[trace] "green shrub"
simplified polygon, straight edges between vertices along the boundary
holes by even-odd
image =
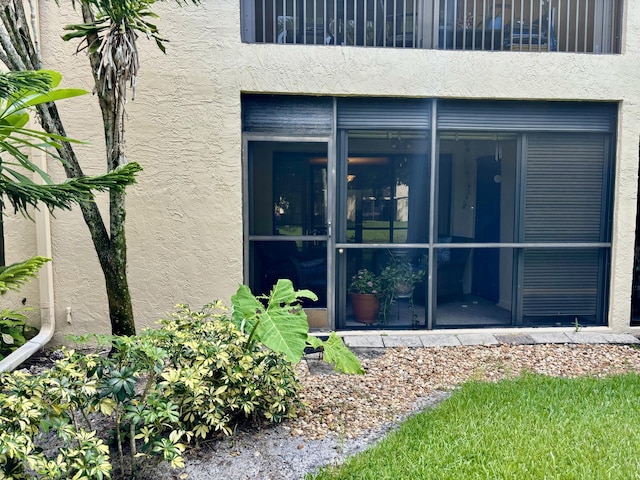
[[[10,374],[6,373],[0,374],[0,423],[2,427],[0,434],[0,478],[17,479],[41,478],[46,479],[59,479],[74,478],[95,479],[110,478],[109,448],[102,440],[96,437],[96,433],[78,425],[75,416],[78,398],[85,396],[92,388],[89,382],[84,394],[78,382],[59,374],[55,369],[38,376],[17,372]],[[49,432],[56,435],[60,445],[65,445],[57,451],[46,452],[39,444]],[[79,372],[72,376],[78,379],[84,376]],[[50,443],[52,437],[46,437]]]
[[[86,354],[67,349],[51,369],[38,376],[22,373],[0,374],[0,479],[94,479],[111,478],[110,448],[95,433],[96,416],[113,422],[113,437],[109,440],[117,452],[120,477],[133,477],[137,458],[143,456],[159,458],[181,467],[185,443],[196,442],[219,432],[231,435],[235,423],[245,418],[278,422],[295,416],[303,406],[299,398],[301,385],[295,375],[293,362],[299,361],[306,346],[323,349],[326,360],[342,371],[362,373],[361,364],[334,333],[324,342],[309,335],[306,317],[299,305],[299,297],[313,295],[307,291],[295,291],[290,281],[280,280],[269,297],[256,298],[242,285],[234,297],[234,312],[232,320],[219,302],[195,311],[184,305],[161,321],[159,329],[148,329],[133,337],[91,335],[74,338],[79,342],[94,341],[109,348],[110,355]],[[61,448],[43,449],[57,435]]]
[[[249,344],[249,337],[242,332],[222,313],[215,313],[222,305],[207,305],[202,311],[193,311],[183,305],[167,319],[162,321],[163,345],[169,355],[168,365],[162,373],[158,391],[179,406],[184,429],[189,437],[193,435],[204,438],[212,431],[231,433],[231,422],[239,417],[261,417],[273,422],[279,422],[286,418],[294,417],[302,405],[298,398],[301,386],[295,375],[292,364],[286,360],[282,354],[266,349],[259,343]]]
[[[183,441],[191,442],[206,438],[217,432],[232,433],[235,422],[245,418],[264,419],[275,423],[294,416],[303,405],[298,398],[301,387],[292,365],[283,355],[252,341],[228,319],[218,303],[194,312],[184,305],[162,322],[160,329],[143,331],[138,337],[89,336],[75,339],[83,342],[91,338],[114,347],[110,356],[64,350],[64,357],[56,362],[53,368],[37,376],[19,372],[0,375],[0,463],[3,467],[0,478],[22,479],[111,478],[109,447],[95,433],[95,414],[113,418],[114,443],[122,477],[129,475],[127,463],[133,471],[139,456],[154,456],[170,462],[174,466],[182,466]],[[56,451],[44,451],[41,444],[46,434],[48,443],[55,434],[64,446]],[[125,461],[126,452],[131,460]]]

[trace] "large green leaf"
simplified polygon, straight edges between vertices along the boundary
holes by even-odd
[[[282,279],[276,283],[268,297],[255,297],[247,286],[241,284],[231,300],[233,307],[232,322],[274,351],[284,353],[288,360],[294,363],[299,362],[307,345],[316,348],[322,347],[324,351],[324,360],[333,365],[336,371],[353,374],[362,374],[364,371],[358,359],[344,344],[341,338],[332,332],[326,342],[308,334],[309,329],[306,315],[300,303],[303,298],[317,300],[317,296],[309,290],[295,290],[290,280]],[[266,307],[261,298],[267,301]]]
[[[284,353],[288,360],[294,363],[299,362],[304,352],[309,328],[306,314],[300,305],[299,298],[306,298],[317,300],[316,295],[307,290],[295,291],[290,280],[280,279],[273,288],[266,311],[260,315],[260,320],[256,332],[260,341],[270,348]]]
[[[239,285],[237,292],[231,298],[233,308],[232,315],[232,322],[239,328],[246,332],[252,332],[258,319],[258,313],[266,307],[254,296],[249,288],[245,285]]]
[[[308,335],[307,340],[307,344],[316,349],[323,347],[324,342],[319,338],[312,335]]]
[[[232,298],[234,311],[232,316],[234,323],[245,321],[245,331],[253,331],[256,338],[270,349],[283,353],[290,362],[295,363],[299,362],[304,352],[308,333],[308,324],[306,315],[300,304],[300,298],[318,299],[313,292],[306,290],[295,291],[290,280],[280,279],[272,289],[266,308],[250,291],[246,286],[240,286],[237,293]]]
[[[60,100],[71,98],[89,93],[88,91],[81,89],[75,89],[67,88],[65,89],[58,89],[45,93],[37,93],[27,94],[15,100],[14,103],[7,108],[5,115],[11,115],[18,111],[28,107],[36,106],[45,103],[54,102]]]
[[[359,360],[344,344],[342,338],[338,336],[335,332],[331,332],[329,338],[323,343],[324,351],[324,360],[333,365],[335,370],[341,372],[351,374],[363,374],[364,371]]]

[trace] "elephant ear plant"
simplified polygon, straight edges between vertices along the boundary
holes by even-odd
[[[273,288],[269,296],[255,296],[247,286],[241,285],[231,300],[233,307],[232,321],[243,331],[249,333],[249,346],[258,341],[274,351],[281,352],[294,364],[299,362],[306,347],[322,348],[324,360],[333,365],[336,371],[353,374],[363,374],[364,370],[356,356],[345,346],[341,338],[332,331],[326,342],[310,334],[306,315],[301,305],[301,299],[317,300],[317,296],[309,290],[295,290],[290,280],[280,279]]]

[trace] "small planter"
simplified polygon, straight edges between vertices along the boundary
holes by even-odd
[[[395,288],[395,297],[401,299],[408,298],[412,296],[413,292],[413,287],[414,289],[413,283],[403,282],[405,281],[396,283]]]
[[[351,301],[352,307],[356,321],[367,324],[371,324],[376,322],[380,308],[380,304],[377,296],[373,294],[367,294],[351,293]]]

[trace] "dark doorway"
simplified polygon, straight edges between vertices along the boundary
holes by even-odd
[[[500,242],[501,174],[501,160],[496,156],[486,156],[476,159],[477,167],[476,204],[475,221],[475,242]],[[499,301],[499,249],[474,249],[473,285],[472,289],[474,294],[496,303]]]

